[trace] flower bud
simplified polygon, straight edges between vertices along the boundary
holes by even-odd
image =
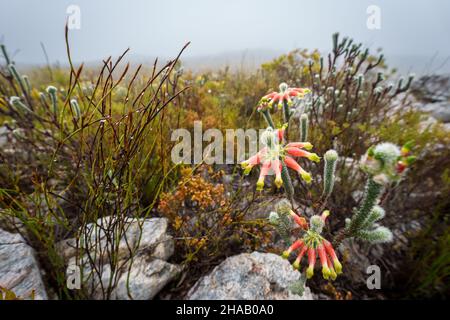
[[[322,218],[321,217],[317,215],[313,215],[310,219],[310,229],[320,234],[322,231],[324,226],[324,222]]]
[[[280,218],[278,214],[278,213],[272,211],[271,213],[270,211],[269,218],[269,222],[274,225],[275,225],[279,224],[279,220]]]

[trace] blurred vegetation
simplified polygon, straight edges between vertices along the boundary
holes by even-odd
[[[408,237],[413,241],[404,248],[385,253],[385,260],[399,280],[392,282],[405,290],[401,295],[386,289],[386,297],[442,297],[448,293],[449,259],[449,232],[448,207],[450,154],[448,133],[440,123],[426,122],[427,116],[411,108],[412,97],[408,92],[408,81],[389,69],[381,53],[372,54],[353,40],[334,38],[332,53],[324,56],[317,51],[296,50],[264,64],[255,72],[231,71],[227,68],[204,72],[185,71],[178,57],[164,65],[130,67],[123,56],[116,60],[106,59],[101,68],[88,70],[81,66],[35,68],[28,73],[29,89],[23,78],[17,79],[6,61],[0,67],[0,115],[7,140],[0,152],[0,226],[20,231],[35,249],[46,272],[46,282],[60,298],[86,298],[88,291],[72,292],[65,288],[65,265],[56,248],[58,241],[71,237],[81,237],[79,230],[101,217],[113,215],[123,221],[127,217],[165,216],[169,219],[176,244],[174,260],[189,267],[185,284],[174,284],[168,289],[179,295],[200,276],[227,256],[245,251],[270,250],[275,240],[267,221],[253,213],[268,206],[253,187],[244,185],[238,166],[178,166],[170,161],[170,151],[175,142],[170,140],[171,131],[179,127],[193,130],[193,122],[200,119],[204,128],[261,128],[265,122],[256,112],[256,105],[263,95],[276,89],[281,82],[287,82],[290,86],[311,88],[311,98],[297,106],[298,112],[310,114],[309,138],[319,156],[332,147],[339,153],[335,190],[328,203],[334,217],[329,232],[338,230],[360,201],[354,191],[362,191],[365,176],[357,169],[357,162],[369,146],[382,141],[389,141],[401,145],[410,140],[415,142],[414,153],[420,157],[403,181],[388,190],[383,198],[390,230],[409,229],[412,221],[420,221],[421,231]],[[319,178],[307,189],[301,180],[296,181],[296,201],[301,212],[310,207],[318,209],[322,186]],[[345,277],[325,289],[317,285],[312,291],[332,292],[338,299],[371,296],[364,288],[350,288]],[[47,91],[49,84],[57,88],[57,112]],[[305,169],[317,175],[323,171],[323,164],[306,164]],[[110,226],[110,234],[120,238],[123,234],[120,224]],[[263,191],[273,199],[279,197],[276,188]],[[291,136],[300,135],[298,125],[288,131]],[[10,100],[15,95],[29,110]],[[74,99],[80,108],[79,116],[73,104]],[[105,288],[106,299],[112,288]],[[400,284],[406,277],[408,286]]]

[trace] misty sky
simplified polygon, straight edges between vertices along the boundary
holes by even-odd
[[[169,57],[175,55],[186,41],[192,42],[185,56],[197,56],[256,49],[286,51],[297,47],[329,50],[331,46],[330,36],[333,32],[338,31],[374,48],[382,47],[388,55],[421,55],[430,57],[437,53],[441,56],[450,56],[450,1],[442,0],[416,1],[398,0],[370,1],[362,0],[301,0],[146,0],[69,0],[0,0],[0,41],[4,42],[12,52],[19,50],[14,57],[17,62],[44,63],[40,42],[45,44],[51,61],[66,62],[64,42],[64,27],[67,7],[72,4],[78,5],[81,10],[81,29],[71,31],[72,58],[77,62],[98,60],[110,55],[117,55],[129,46],[136,55]],[[366,10],[369,5],[378,5],[381,9],[381,30],[369,30],[366,26],[367,15]]]

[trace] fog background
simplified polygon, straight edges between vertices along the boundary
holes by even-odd
[[[296,48],[318,49],[327,53],[331,48],[331,34],[337,31],[343,36],[349,36],[373,49],[382,47],[389,65],[398,66],[401,70],[418,72],[431,71],[450,72],[450,62],[446,62],[450,54],[450,1],[442,0],[419,1],[395,0],[374,1],[358,0],[316,0],[312,1],[276,0],[226,0],[221,1],[203,0],[70,0],[0,0],[0,41],[6,44],[17,62],[28,64],[41,64],[46,62],[39,42],[45,45],[50,61],[63,64],[67,62],[64,39],[64,26],[68,15],[66,11],[69,5],[78,5],[81,11],[81,28],[70,32],[73,61],[93,63],[110,55],[117,56],[127,48],[131,48],[130,60],[149,61],[156,56],[164,58],[174,57],[186,41],[191,41],[191,45],[183,56],[185,61],[193,67],[205,67],[228,64],[254,67],[265,61]],[[368,17],[366,10],[369,5],[377,5],[381,10],[381,30],[369,30],[366,25]]]

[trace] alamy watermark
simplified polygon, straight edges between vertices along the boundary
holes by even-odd
[[[67,23],[68,29],[73,30],[77,30],[81,29],[81,10],[79,6],[73,4],[68,6],[66,10],[67,18]]]
[[[66,273],[66,287],[70,290],[79,290],[81,287],[81,271],[79,266],[77,265],[72,265],[74,264],[67,266]]]
[[[381,9],[379,6],[375,5],[371,5],[367,7],[366,12],[368,15],[366,23],[367,28],[370,30],[377,30],[381,29]]]
[[[381,271],[379,266],[377,265],[371,265],[367,267],[366,273],[371,275],[366,279],[367,288],[371,290],[377,289],[381,289]]]

